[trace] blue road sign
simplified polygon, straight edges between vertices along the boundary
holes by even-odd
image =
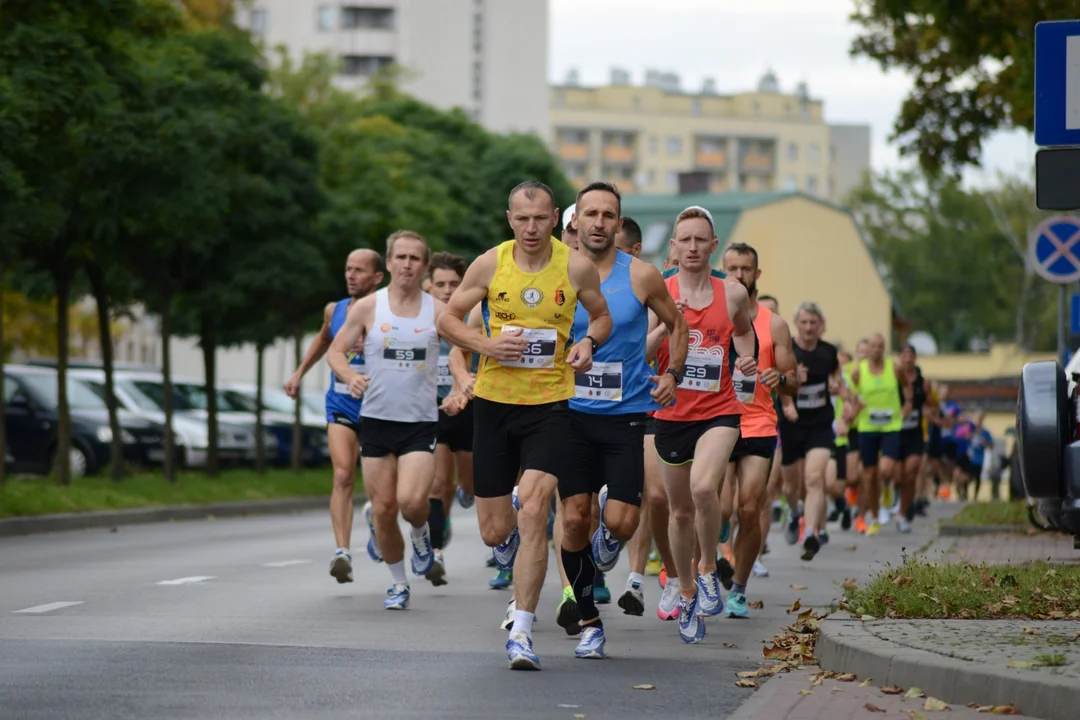
[[[1080,293],[1074,293],[1071,295],[1070,312],[1070,332],[1074,335],[1080,335]]]
[[[1029,234],[1028,243],[1029,258],[1036,273],[1048,281],[1060,284],[1067,284],[1080,279],[1080,219],[1069,216],[1055,216],[1043,221]]]
[[[1035,106],[1034,110],[1035,142],[1039,147],[1080,145],[1080,20],[1038,22],[1035,27]]]

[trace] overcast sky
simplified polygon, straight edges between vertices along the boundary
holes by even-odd
[[[899,72],[884,73],[868,59],[852,59],[847,51],[860,28],[847,19],[855,4],[851,0],[551,0],[550,70],[552,82],[563,82],[569,70],[576,67],[583,85],[607,84],[612,66],[629,70],[634,84],[642,84],[646,68],[680,74],[683,90],[698,91],[705,77],[713,77],[721,94],[753,89],[770,66],[777,73],[782,91],[791,92],[799,81],[807,81],[812,96],[824,100],[827,122],[858,122],[872,125],[872,165],[876,171],[906,164],[887,140],[901,104],[911,85],[911,79]],[[1030,172],[1034,159],[1034,146],[1025,132],[997,133],[984,145],[983,170],[968,171],[966,181],[980,186],[993,180],[993,170]]]

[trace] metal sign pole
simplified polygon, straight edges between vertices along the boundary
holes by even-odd
[[[1058,284],[1058,323],[1057,350],[1058,358],[1064,368],[1067,363],[1066,353],[1067,343],[1067,294],[1066,285]]]

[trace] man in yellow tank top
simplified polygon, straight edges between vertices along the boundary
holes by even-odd
[[[513,567],[516,611],[506,648],[511,669],[540,670],[539,660],[532,648],[531,627],[548,560],[546,524],[563,457],[568,423],[568,399],[574,395],[574,374],[590,370],[593,351],[608,339],[612,324],[596,267],[590,260],[551,237],[559,216],[551,189],[542,183],[528,180],[511,191],[507,217],[516,237],[484,253],[473,262],[441,318],[437,329],[449,342],[481,356],[474,388],[474,491],[481,534],[500,568]],[[589,312],[589,324],[585,336],[572,345],[570,335],[578,302]],[[484,331],[469,329],[462,318],[479,303]],[[522,473],[516,493],[514,486],[520,469]]]

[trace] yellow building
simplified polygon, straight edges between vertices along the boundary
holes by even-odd
[[[762,274],[758,284],[759,293],[777,297],[783,317],[791,323],[794,309],[802,301],[816,302],[826,316],[826,339],[847,349],[853,349],[858,340],[878,331],[890,337],[894,319],[894,304],[852,216],[842,208],[797,192],[747,194],[631,195],[623,197],[622,214],[639,222],[643,235],[642,257],[659,265],[666,253],[678,212],[693,204],[706,208],[713,214],[719,247],[711,262],[719,269],[724,247],[734,242],[745,242],[757,250]]]
[[[810,195],[839,203],[870,167],[869,125],[830,125],[825,121],[823,101],[812,99],[804,83],[792,94],[781,93],[775,75],[764,76],[757,91],[719,96],[709,83],[697,94],[677,90],[678,78],[651,73],[644,86],[630,85],[627,73],[615,70],[610,86],[587,88],[569,84],[550,88],[550,113],[555,152],[561,157],[567,177],[579,186],[600,178],[614,182],[627,192],[654,193],[686,192],[688,188],[715,193],[801,190]]]

